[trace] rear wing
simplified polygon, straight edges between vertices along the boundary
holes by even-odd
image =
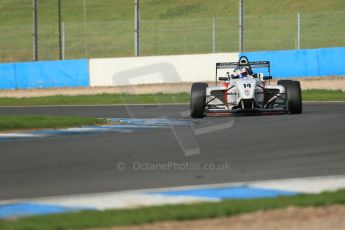
[[[217,85],[218,75],[218,70],[221,69],[232,69],[236,68],[240,66],[246,66],[250,68],[250,69],[257,68],[267,68],[268,72],[268,75],[271,76],[270,69],[270,62],[268,61],[255,61],[253,62],[249,62],[245,64],[238,62],[226,62],[216,63],[216,83]]]

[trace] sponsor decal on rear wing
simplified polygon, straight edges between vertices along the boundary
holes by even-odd
[[[270,68],[270,62],[268,61],[257,61],[253,62],[249,62],[248,64],[242,64],[238,62],[226,62],[216,63],[217,70],[218,69],[235,68],[239,66],[250,66],[252,68]]]
[[[251,69],[258,68],[267,68],[267,70],[268,70],[266,74],[268,73],[268,76],[271,76],[270,71],[270,62],[268,61],[257,61],[244,63],[240,63],[239,61],[237,62],[224,62],[216,63],[216,84],[217,86],[218,74],[218,70],[223,69],[234,69],[240,66],[247,66]]]

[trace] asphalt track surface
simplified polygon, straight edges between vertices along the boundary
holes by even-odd
[[[195,120],[193,127],[165,128],[144,132],[102,134],[87,136],[62,137],[37,140],[29,140],[0,142],[0,200],[104,192],[150,188],[234,182],[286,178],[345,174],[345,103],[306,103],[302,115],[249,116],[229,117],[211,117]],[[95,117],[124,117],[149,118],[162,117],[181,118],[181,111],[188,111],[188,105],[166,105],[164,106],[78,106],[54,107],[32,107],[0,108],[0,114],[77,115]],[[224,170],[204,169],[184,169],[183,167],[200,164],[201,166],[213,164],[223,168],[225,162],[229,165]],[[181,145],[186,149],[200,148],[200,154],[186,156]],[[157,164],[170,165],[170,169],[157,168]],[[137,169],[140,163],[145,169]],[[125,167],[121,166],[124,161]]]

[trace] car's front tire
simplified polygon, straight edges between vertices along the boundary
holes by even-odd
[[[281,80],[276,84],[284,86],[287,96],[287,109],[288,113],[293,114],[298,114],[302,113],[302,98],[300,82],[299,81],[285,80]]]
[[[196,118],[201,118],[205,117],[206,111],[205,112],[206,106],[206,90],[208,86],[208,84],[207,83],[203,83],[197,82],[199,83],[193,83],[191,90],[190,107],[190,111],[191,117]]]

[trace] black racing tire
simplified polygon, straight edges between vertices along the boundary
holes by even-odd
[[[277,85],[280,85],[284,87],[285,91],[286,93],[287,91],[287,87],[290,82],[292,82],[292,80],[278,80]],[[288,101],[286,96],[286,105],[285,109],[288,111],[285,113],[289,113],[288,108]]]
[[[287,94],[287,110],[289,114],[301,114],[302,112],[302,96],[300,83],[299,81],[287,80],[281,80],[276,83],[279,85],[285,86],[284,87]]]
[[[206,104],[206,90],[209,84],[205,83],[197,82],[199,83],[193,83],[192,86],[191,90],[190,107],[190,113],[191,117],[196,118],[201,118],[205,117],[206,113],[205,114]]]

